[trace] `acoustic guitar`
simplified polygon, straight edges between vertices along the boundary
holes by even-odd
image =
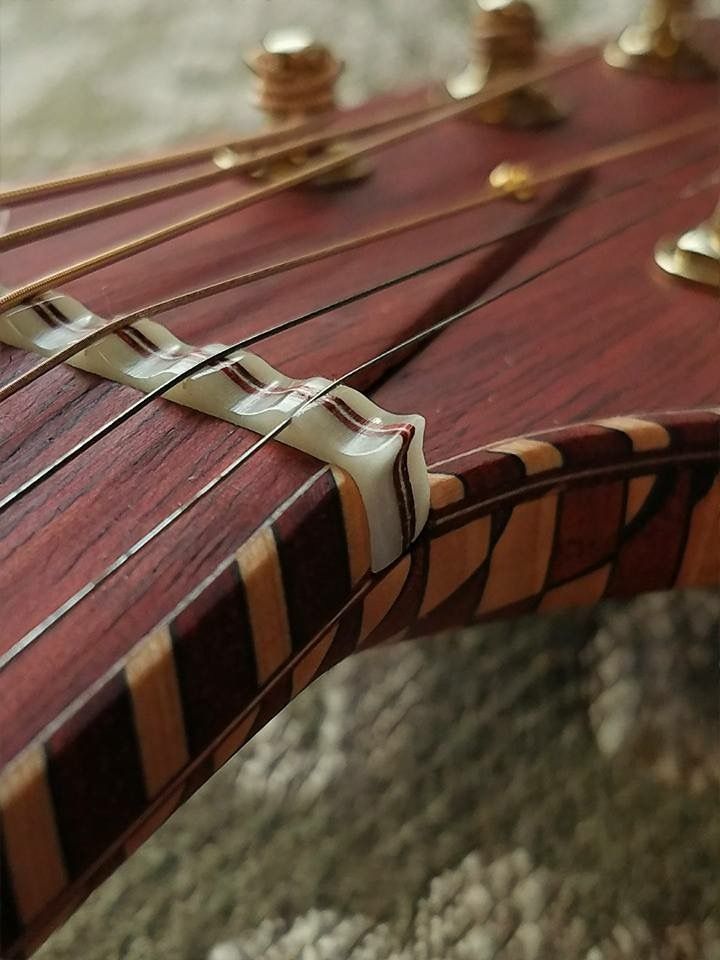
[[[333,86],[341,66],[327,49],[295,33],[273,35],[251,57],[259,104],[272,121],[263,132],[2,192],[0,204],[7,212],[0,241],[1,660],[2,956],[25,957],[196,789],[311,681],[357,650],[468,624],[584,605],[652,591],[717,584],[720,438],[720,240],[717,84],[718,24],[705,22],[690,35],[677,3],[651,3],[651,14],[608,47],[544,56],[529,6],[479,3],[471,65],[444,86],[397,93],[346,112],[335,107]]]

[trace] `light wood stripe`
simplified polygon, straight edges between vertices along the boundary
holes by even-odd
[[[352,586],[356,585],[369,571],[371,558],[369,527],[365,507],[359,490],[354,480],[344,471],[336,467],[332,467],[332,472],[340,498],[343,518]]]
[[[524,599],[537,595],[543,587],[550,557],[552,552],[558,500],[557,493],[517,505],[492,553],[486,586],[478,609],[479,614],[489,613]]]
[[[545,594],[539,606],[541,611],[551,611],[581,606],[589,606],[599,601],[603,596],[611,570],[611,565],[608,564],[597,570],[568,582],[549,591]]]
[[[392,609],[404,586],[410,570],[410,557],[406,556],[391,569],[373,589],[369,591],[364,601],[362,620],[359,637],[359,644],[363,643],[368,636],[376,629]]]
[[[486,558],[490,540],[491,518],[486,515],[458,529],[439,537],[432,539],[430,543],[428,572],[425,590],[420,610],[420,617],[424,617],[443,602],[474,574]]]
[[[259,706],[254,708],[242,722],[235,727],[229,735],[224,738],[213,754],[212,761],[214,770],[218,769],[238,751],[246,742],[250,731],[260,710]]]
[[[262,684],[288,659],[292,652],[291,641],[280,563],[273,531],[270,527],[263,527],[235,554],[245,588],[254,645],[259,680]]]
[[[147,792],[149,797],[156,795],[188,762],[188,754],[181,701],[176,674],[170,634],[168,627],[161,627],[148,636],[129,657],[125,670],[127,681],[131,696],[135,723],[140,749]]]
[[[629,481],[627,487],[626,507],[625,516],[625,524],[630,523],[637,515],[642,508],[655,484],[656,480],[656,475],[648,475],[631,478]]]
[[[679,572],[676,581],[676,586],[712,586],[720,584],[720,479],[716,481],[704,498],[696,504],[690,522],[686,546]]]
[[[41,747],[30,747],[5,769],[0,777],[0,800],[8,863],[18,911],[23,924],[28,924],[63,890],[68,883],[54,815],[52,799],[48,782],[44,752]]]
[[[615,417],[597,421],[597,425],[624,432],[630,439],[635,453],[667,448],[670,444],[670,436],[666,428],[660,424],[652,421],[631,417]]]
[[[430,485],[430,497],[431,509],[437,510],[462,500],[465,495],[464,485],[459,477],[449,474],[430,473],[428,477]]]
[[[308,652],[298,664],[293,672],[292,687],[292,696],[296,695],[307,686],[316,675],[324,658],[332,645],[339,626],[336,622]]]
[[[512,454],[520,458],[523,462],[527,475],[531,475],[548,471],[559,468],[563,465],[563,458],[559,449],[548,442],[525,438],[517,438],[490,445],[488,449],[497,452]]]

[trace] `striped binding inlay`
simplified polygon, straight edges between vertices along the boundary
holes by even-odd
[[[363,502],[353,481],[339,469],[323,469],[266,525],[90,691],[8,765],[0,777],[5,887],[3,945],[8,957],[25,955],[219,766],[315,677],[358,648],[487,618],[572,606],[649,590],[720,583],[718,524],[720,517],[720,415],[709,411],[607,420],[491,445],[447,461],[431,478],[432,504],[429,525],[407,554],[380,575],[370,575],[369,537]]]

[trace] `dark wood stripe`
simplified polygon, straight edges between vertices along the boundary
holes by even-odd
[[[453,596],[466,619],[463,621],[453,619],[449,622],[443,614],[438,617],[437,623],[443,625],[437,626],[438,630],[461,622],[471,622],[473,618],[470,613],[478,604],[484,590],[489,568],[489,563],[494,549],[512,515],[514,507],[511,503],[495,507],[490,514],[490,533],[487,556],[468,586],[468,591],[458,591],[438,608],[438,612],[452,607]],[[464,527],[469,520],[470,516],[460,516],[455,520],[443,525],[440,529],[440,536],[448,531]],[[432,616],[422,621],[423,628],[429,633],[436,629],[436,621]],[[506,456],[506,460],[515,464],[514,470],[520,462],[518,458]],[[487,508],[478,510],[477,515],[473,515],[473,519],[488,513]],[[466,610],[465,604],[470,602],[471,597],[475,598],[470,610]],[[432,537],[433,531],[428,530],[426,535]]]
[[[182,797],[179,804],[185,803],[196,791],[202,787],[215,772],[215,768],[213,761],[212,754],[208,754],[207,756],[198,762],[195,766],[191,767],[185,778],[182,787]]]
[[[474,613],[480,601],[486,582],[491,554],[490,548],[486,559],[463,584],[425,617],[412,627],[411,636],[430,636],[447,629],[455,627],[461,623],[471,623],[474,618]]]
[[[514,618],[529,615],[535,611],[540,600],[541,595],[537,594],[533,596],[491,611],[486,614],[479,614],[476,618],[476,622],[479,623],[490,621]]]
[[[685,412],[664,414],[660,421],[668,430],[672,439],[672,447],[683,452],[691,450],[720,450],[720,416],[711,412],[698,412],[689,411]]]
[[[0,951],[2,956],[12,943],[16,941],[21,933],[22,927],[16,903],[6,854],[4,832],[0,830]]]
[[[502,535],[513,514],[514,505],[510,504],[506,504],[498,507],[491,512],[491,525],[490,542],[488,556],[489,559],[498,541]]]
[[[316,673],[315,679],[352,654],[356,650],[362,620],[363,606],[362,599],[347,611],[340,620],[333,642],[322,661]]]
[[[503,492],[521,482],[526,476],[524,464],[519,457],[492,451],[483,451],[478,454],[472,466],[467,472],[462,471],[468,500],[477,502]]]
[[[198,757],[234,721],[258,691],[257,670],[245,595],[237,564],[233,561],[174,619],[170,627],[190,757]]]
[[[419,610],[425,591],[427,576],[428,552],[427,536],[422,536],[416,543],[410,557],[410,568],[401,591],[391,609],[383,620],[369,636],[362,638],[361,649],[383,642],[399,633],[417,620]]]
[[[615,551],[624,517],[625,485],[623,481],[618,480],[608,483],[583,485],[569,490],[561,495],[554,547],[548,571],[546,586],[551,587],[575,577],[609,559]],[[598,518],[602,518],[602,523],[598,523]]]
[[[711,463],[707,464],[700,464],[691,471],[691,497],[693,506],[707,495],[720,474],[720,466]]]
[[[463,509],[465,503],[469,506],[483,501],[520,485],[527,475],[520,457],[492,451],[482,451],[477,454],[477,458],[462,476],[464,495],[461,501],[454,500],[438,508],[431,508],[428,526],[430,532],[438,521]],[[450,520],[442,524],[442,532],[446,532],[466,523],[468,518],[461,514],[457,521]],[[465,467],[460,460],[459,464],[451,463],[453,470]]]
[[[634,454],[632,442],[628,436],[620,431],[582,423],[576,427],[566,428],[555,431],[544,432],[538,438],[554,445],[560,450],[564,464],[564,471],[593,467],[600,463],[609,463],[626,460]]]
[[[348,599],[352,588],[341,500],[331,470],[327,471],[279,517],[273,525],[284,583],[287,610],[293,649],[300,650],[321,631]]]
[[[41,319],[50,327],[54,329],[65,323],[66,319],[62,313],[50,300],[41,302],[32,302],[31,306],[36,315]]]
[[[248,740],[252,737],[280,712],[292,699],[292,672],[288,671],[285,675],[277,679],[261,699],[258,712],[248,733]]]
[[[59,835],[69,874],[74,877],[91,867],[141,814],[147,801],[140,753],[135,733],[131,700],[123,673],[112,678],[51,737],[46,745],[47,771],[56,814]]]
[[[606,591],[607,596],[631,596],[644,591],[667,589],[672,586],[687,536],[687,527],[691,506],[691,471],[667,470],[659,474],[657,483],[633,522],[625,529]]]

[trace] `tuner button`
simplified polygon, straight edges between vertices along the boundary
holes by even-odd
[[[272,31],[265,35],[259,47],[251,51],[245,58],[245,62],[255,76],[251,100],[262,111],[270,124],[298,124],[331,114],[337,107],[335,92],[336,83],[344,68],[344,62],[334,56],[331,50],[302,28],[288,28]],[[256,175],[264,180],[279,179],[294,171],[310,158],[316,159],[323,154],[340,154],[347,148],[340,142],[332,142],[326,146],[304,151],[258,170]],[[314,186],[335,186],[358,181],[370,175],[371,167],[366,159],[353,160],[314,180]]]
[[[527,164],[516,164],[503,162],[492,170],[488,178],[489,183],[499,194],[512,197],[523,202],[533,199],[536,193],[535,181],[532,169]]]
[[[655,262],[666,272],[681,279],[720,289],[720,203],[708,220],[678,237],[662,239],[655,248]]]
[[[542,31],[534,9],[526,0],[474,0],[473,7],[471,60],[463,72],[447,81],[446,90],[453,99],[463,99],[481,92],[490,81],[530,68],[537,60]],[[539,127],[558,122],[564,115],[548,94],[538,87],[529,85],[480,106],[470,114],[469,118],[481,122],[521,127]]]
[[[695,50],[687,39],[693,21],[692,0],[648,0],[639,21],[627,27],[617,40],[607,45],[604,51],[604,59],[611,66],[671,79],[698,80],[708,80],[717,77],[717,71],[699,51]]]

